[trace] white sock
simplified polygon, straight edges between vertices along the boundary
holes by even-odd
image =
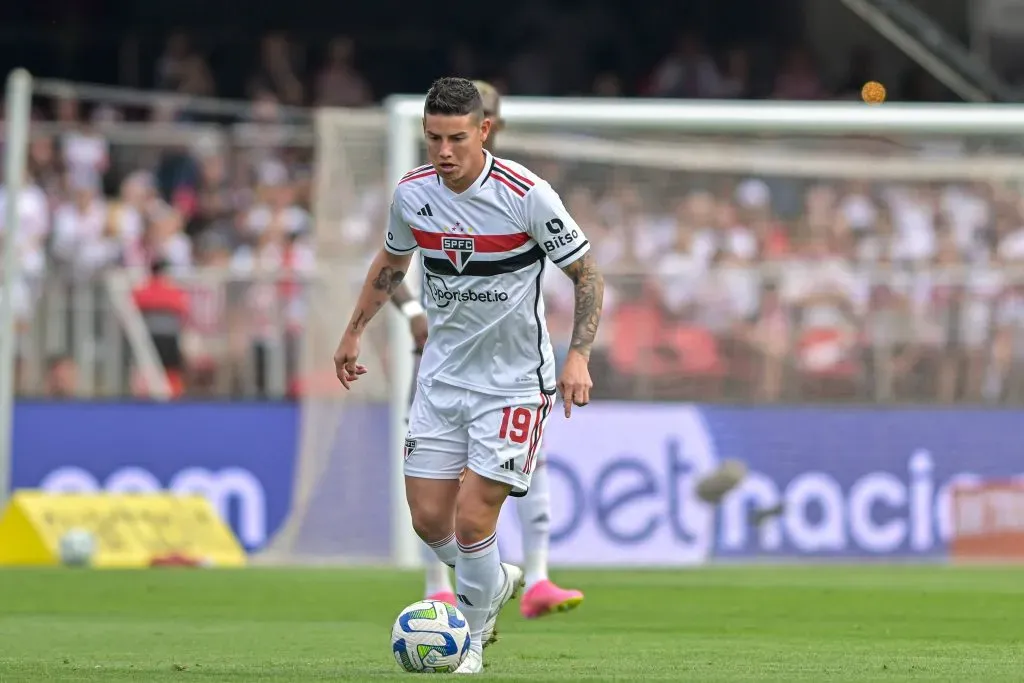
[[[453,593],[449,570],[450,566],[439,560],[433,548],[425,543],[422,547],[422,554],[425,567],[425,598],[442,592]]]
[[[455,567],[458,554],[458,545],[456,541],[454,533],[453,533],[445,539],[435,542],[427,542],[426,547],[430,549],[434,558],[444,564],[450,567]]]
[[[525,497],[516,498],[516,506],[521,528],[524,559],[524,579],[527,590],[539,581],[548,579],[548,554],[550,534],[550,519],[551,513],[548,469],[545,462],[539,459],[533,475],[528,493]]]
[[[470,627],[471,649],[482,654],[482,633],[494,599],[504,580],[504,571],[500,564],[500,559],[495,533],[481,541],[466,545],[459,543],[455,573],[456,577],[456,591],[458,606],[465,616]]]

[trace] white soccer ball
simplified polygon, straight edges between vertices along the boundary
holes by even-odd
[[[456,607],[440,601],[425,600],[414,603],[403,610],[394,623],[392,634],[392,650],[397,662],[405,671],[415,673],[450,673],[455,671],[462,662],[470,648],[470,631],[465,617]]]
[[[96,550],[96,542],[94,534],[86,529],[77,528],[68,530],[60,539],[59,544],[60,561],[66,566],[85,566],[90,565]]]

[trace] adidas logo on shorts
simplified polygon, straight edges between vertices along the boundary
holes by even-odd
[[[502,470],[511,471],[515,471],[515,463],[514,459],[509,459],[502,464],[501,467]]]

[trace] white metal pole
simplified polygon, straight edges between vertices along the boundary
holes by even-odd
[[[4,178],[6,197],[6,210],[4,218],[3,249],[3,283],[0,292],[0,509],[5,504],[10,492],[12,465],[14,397],[15,351],[14,289],[17,282],[20,263],[17,246],[19,230],[19,200],[24,181],[28,143],[28,132],[31,92],[31,77],[25,69],[17,69],[8,76],[6,92],[6,128],[4,142],[5,157]]]
[[[401,457],[407,432],[409,390],[413,379],[413,341],[407,320],[392,306],[387,306],[387,315],[389,345],[390,393],[389,457],[390,479],[392,557],[396,565],[403,568],[414,568],[421,564],[420,541],[413,530],[405,493],[404,477]],[[417,119],[405,116],[388,100],[388,150],[387,173],[390,187],[396,186],[403,174],[417,165]]]
[[[556,124],[569,128],[587,128],[759,134],[797,134],[954,135],[1020,135],[1024,129],[1024,104],[920,104],[888,103],[880,107],[848,102],[697,101],[652,99],[558,98],[509,97],[502,100],[502,115],[514,124]],[[396,95],[389,99],[389,110],[396,109],[409,120],[421,116],[424,96]]]

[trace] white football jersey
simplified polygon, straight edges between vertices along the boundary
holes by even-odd
[[[519,396],[555,391],[554,357],[545,321],[542,281],[546,258],[563,269],[587,253],[590,244],[550,185],[517,163],[486,154],[484,170],[471,187],[458,195],[447,188],[431,165],[412,170],[401,179],[394,193],[385,247],[391,253],[408,254],[419,248],[423,258],[423,283],[430,333],[420,364],[419,381],[427,386],[436,381],[492,395]]]

